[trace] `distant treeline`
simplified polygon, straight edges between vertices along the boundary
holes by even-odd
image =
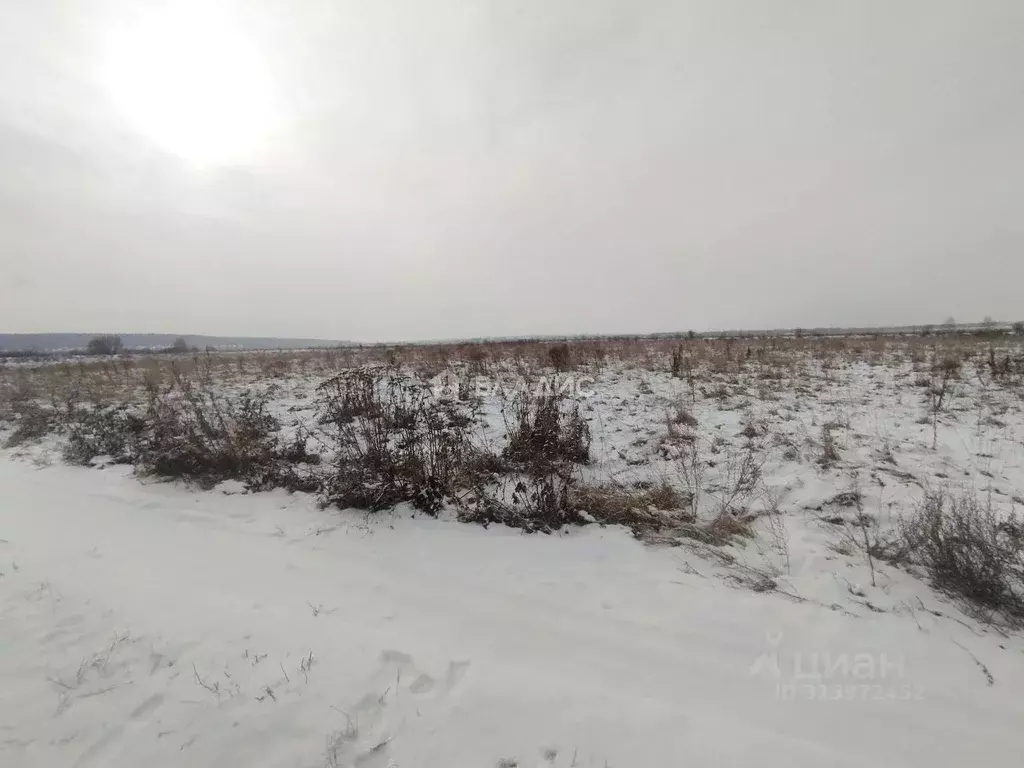
[[[176,337],[149,335],[147,340],[166,339],[165,345],[130,345],[119,335],[101,335],[90,338],[75,348],[58,349],[16,348],[6,349],[0,345],[0,357],[19,359],[51,359],[88,356],[143,355],[200,353],[206,351],[247,351],[326,348],[343,346],[352,348],[415,347],[442,345],[500,344],[505,345],[593,341],[622,342],[650,340],[791,338],[948,336],[957,335],[985,338],[998,338],[1010,335],[1024,335],[1024,322],[1004,323],[988,321],[982,323],[852,328],[811,328],[664,332],[645,334],[585,334],[558,336],[486,337],[408,342],[351,343],[260,338]],[[196,344],[196,340],[234,343]]]
[[[408,342],[384,342],[352,345],[358,347],[379,347],[449,345],[454,344],[530,344],[550,342],[597,341],[617,342],[676,339],[813,338],[844,337],[884,337],[944,335],[964,335],[993,338],[1013,334],[1024,335],[1024,322],[1009,323],[984,322],[971,324],[943,324],[883,327],[839,328],[827,327],[815,328],[765,329],[706,331],[683,331],[642,334],[601,334],[547,335],[512,337],[484,337]]]

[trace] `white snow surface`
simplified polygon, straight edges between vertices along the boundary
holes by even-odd
[[[39,467],[0,456],[0,766],[217,766],[419,768],[574,766],[1017,766],[1024,752],[1024,646],[1020,638],[978,625],[907,574],[879,565],[879,588],[872,588],[864,564],[792,538],[795,573],[787,586],[802,599],[737,587],[687,549],[644,545],[622,529],[590,526],[550,537],[414,517],[402,510],[369,521],[356,513],[322,510],[303,494],[195,492],[173,484],[142,483],[123,468]]]

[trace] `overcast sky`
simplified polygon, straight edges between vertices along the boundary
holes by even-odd
[[[0,331],[200,333],[389,340],[474,336],[915,323],[1024,318],[1024,1],[1002,0],[267,0],[161,3],[142,0],[0,0]]]

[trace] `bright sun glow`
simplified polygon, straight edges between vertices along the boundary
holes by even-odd
[[[193,163],[205,166],[249,160],[266,145],[279,120],[271,85],[261,54],[237,19],[226,18],[209,7],[212,3],[176,3],[172,8],[113,30],[105,44],[102,78],[118,110],[139,131],[159,145]]]

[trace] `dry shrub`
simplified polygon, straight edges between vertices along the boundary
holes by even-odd
[[[529,472],[495,479],[488,483],[481,483],[460,500],[459,519],[466,522],[474,522],[486,526],[493,522],[521,529],[529,533],[536,532],[551,533],[567,525],[581,522],[570,502],[570,494],[576,483],[576,478],[571,469],[564,467],[551,467],[544,471],[534,470]]]
[[[565,372],[573,369],[574,365],[574,359],[572,349],[567,343],[559,343],[550,347],[548,351],[548,355],[551,365],[559,372]]]
[[[923,565],[937,588],[963,599],[986,619],[993,620],[1000,618],[1016,626],[1024,625],[1024,526],[1015,514],[1003,515],[990,506],[982,504],[974,494],[965,492],[957,494],[939,491],[929,493],[914,515],[901,523],[899,541],[884,554],[890,559]]]
[[[470,493],[460,500],[460,519],[485,524],[496,522],[530,531],[550,532],[581,521],[569,498],[577,485],[576,466],[590,461],[590,431],[578,408],[561,391],[543,390],[534,392],[520,391],[516,393],[507,409],[503,409],[506,425],[507,442],[502,454],[507,475],[501,478],[486,478],[476,484]]]
[[[686,407],[681,399],[675,403],[672,411],[671,411],[669,420],[671,424],[684,426],[695,429],[698,425],[698,420]]]
[[[841,456],[839,452],[839,446],[833,434],[838,425],[830,422],[823,425],[821,433],[822,437],[822,453],[818,460],[819,465],[825,468],[831,467],[841,461]]]
[[[679,344],[676,348],[671,351],[670,370],[672,378],[681,378],[683,373],[685,361],[683,344]]]
[[[87,465],[100,456],[108,456],[116,463],[131,463],[137,454],[139,440],[146,427],[146,421],[126,406],[122,405],[110,408],[80,409],[68,427],[68,435],[63,450],[63,458],[68,464]]]
[[[690,506],[690,500],[687,495],[677,489],[666,481],[662,481],[652,487],[645,489],[647,501],[657,510],[666,511],[681,510]]]
[[[756,517],[748,513],[737,511],[728,511],[716,517],[704,529],[710,543],[725,544],[736,538],[751,538],[755,535],[752,526]]]
[[[570,404],[564,394],[558,391],[547,391],[534,394],[526,391],[521,391],[516,394],[507,410],[503,409],[505,417],[508,442],[503,452],[504,457],[514,464],[544,469],[564,463],[587,464],[590,460],[591,435],[588,425],[581,415],[577,403]]]
[[[762,468],[766,458],[763,445],[751,440],[740,448],[727,447],[723,455],[710,462],[702,456],[703,441],[695,440],[681,446],[681,450],[675,458],[675,468],[685,488],[690,510],[689,519],[676,529],[679,535],[708,544],[721,545],[728,543],[736,537],[749,537],[753,535],[752,525],[757,516],[750,510],[752,503],[762,496],[764,488]],[[712,443],[711,452],[718,455],[723,450]],[[716,477],[710,477],[707,471],[713,467],[716,471]]]
[[[209,488],[224,480],[237,478],[255,490],[276,487],[309,490],[310,484],[295,468],[297,458],[315,464],[313,455],[282,444],[279,434],[280,424],[268,411],[268,395],[246,392],[233,396],[220,395],[209,387],[177,375],[167,389],[150,389],[145,406],[133,407],[125,405],[103,408],[79,408],[68,420],[68,440],[65,446],[65,459],[71,463],[88,464],[97,456],[110,456],[114,461],[134,464],[140,472],[167,478],[182,479]]]
[[[692,519],[688,498],[668,483],[663,482],[651,488],[627,488],[609,485],[595,486],[582,486],[571,489],[567,503],[579,515],[587,514],[594,521],[604,524],[618,524],[628,526],[636,533],[661,529]]]
[[[58,430],[62,422],[61,413],[53,409],[39,404],[32,400],[12,404],[11,411],[13,416],[14,430],[5,443],[4,447],[13,448],[32,441],[40,439],[50,433]]]
[[[493,483],[488,487],[479,488],[464,500],[459,519],[483,524],[500,523],[532,532],[551,532],[568,525],[577,525],[588,522],[625,525],[638,535],[680,525],[690,520],[690,503],[686,495],[665,482],[650,488],[628,488],[611,485],[589,486],[579,484],[578,478],[568,465],[550,467],[542,471],[535,467],[531,471],[505,478],[505,482]]]
[[[404,501],[429,514],[437,514],[456,491],[474,484],[471,475],[487,465],[471,442],[469,432],[474,420],[470,404],[434,397],[428,382],[415,376],[405,376],[392,369],[359,369],[342,373],[319,386],[318,408],[320,424],[327,430],[327,441],[332,450],[331,468],[324,485],[324,503],[370,510],[386,509]]]
[[[180,378],[169,392],[151,392],[143,417],[144,426],[137,438],[133,463],[143,472],[170,478],[179,478],[198,483],[201,487],[210,487],[225,479],[238,479],[260,488],[274,486],[275,465],[280,458],[279,432],[280,424],[267,410],[267,397],[246,392],[231,398],[219,395],[209,388],[198,388]]]
[[[710,389],[701,386],[701,393],[704,398],[709,399],[715,399],[723,402],[729,400],[732,394],[727,386],[723,384],[720,384]]]

